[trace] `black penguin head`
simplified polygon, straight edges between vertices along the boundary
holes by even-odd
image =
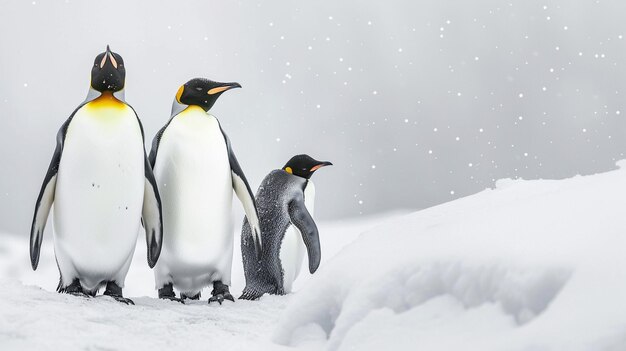
[[[186,105],[196,105],[208,112],[222,93],[233,88],[241,88],[240,84],[235,82],[229,83],[221,83],[202,78],[196,78],[189,81],[180,87],[176,95],[176,101],[181,104]]]
[[[308,155],[304,154],[300,155],[297,155],[291,158],[285,165],[282,169],[288,173],[307,179],[309,179],[315,171],[322,167],[332,165],[332,162],[323,161],[319,161],[314,159]]]
[[[108,44],[106,50],[106,51],[98,55],[95,59],[91,74],[91,87],[95,90],[101,92],[109,91],[114,92],[120,91],[124,88],[125,80],[125,69],[122,57],[118,54],[110,51]]]

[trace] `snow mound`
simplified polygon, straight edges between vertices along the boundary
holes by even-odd
[[[278,344],[333,350],[383,349],[393,345],[394,350],[451,350],[626,350],[626,195],[626,168],[607,173],[563,180],[501,181],[495,189],[415,213],[365,233],[326,264],[292,299],[275,332],[274,339]]]

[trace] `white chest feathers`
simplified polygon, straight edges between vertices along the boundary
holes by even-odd
[[[132,257],[140,224],[144,187],[144,149],[139,123],[133,110],[127,105],[110,97],[101,97],[87,104],[77,111],[68,127],[58,172],[54,208],[55,246],[58,264],[63,276],[70,276],[75,268],[87,282],[91,272],[98,283],[108,274],[118,272]]]
[[[283,272],[283,286],[286,293],[292,292],[293,284],[300,273],[306,250],[300,231],[294,225],[290,225],[287,229],[281,245],[280,253],[279,255]],[[305,205],[309,213],[314,216],[315,187],[312,181],[309,180],[304,191],[304,195]]]
[[[232,181],[226,143],[217,119],[198,107],[191,106],[174,117],[163,133],[159,146],[154,171],[163,204],[164,239],[161,255],[155,270],[157,284],[173,275],[175,286],[189,285],[187,289],[195,289],[207,282],[195,280],[200,274],[213,274],[213,279],[229,281],[232,258],[233,239],[231,218],[232,198]],[[191,279],[193,283],[185,284],[186,279]]]

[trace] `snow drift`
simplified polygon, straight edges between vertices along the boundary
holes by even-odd
[[[320,224],[323,256],[322,266],[314,276],[303,274],[296,282],[297,293],[286,296],[264,296],[259,301],[210,306],[203,301],[186,305],[155,299],[152,273],[146,266],[144,245],[139,245],[127,280],[126,295],[134,299],[136,306],[121,305],[106,297],[84,299],[53,292],[58,278],[50,241],[44,243],[39,271],[31,272],[28,260],[28,237],[0,236],[0,350],[65,348],[133,350],[139,349],[240,350],[408,350],[623,351],[626,346],[626,168],[607,173],[562,180],[502,180],[491,190],[405,216],[339,224]],[[237,293],[243,286],[240,258],[236,247],[232,291]]]
[[[503,180],[492,190],[412,214],[366,233],[324,266],[292,299],[275,332],[274,339],[278,344],[336,350],[386,349],[391,346],[398,350],[626,350],[626,169],[607,173],[556,181]]]

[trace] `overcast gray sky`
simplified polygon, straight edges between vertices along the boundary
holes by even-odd
[[[194,76],[241,83],[244,88],[224,93],[212,111],[222,122],[254,190],[269,171],[282,166],[293,154],[304,153],[336,164],[314,176],[318,191],[316,213],[324,219],[435,205],[491,187],[495,178],[559,178],[610,170],[626,149],[624,95],[626,55],[626,4],[622,1],[502,1],[490,0],[468,1],[233,1],[108,1],[104,2],[3,0],[0,6],[0,127],[3,133],[0,142],[0,230],[28,233],[36,197],[53,151],[57,129],[86,95],[93,58],[108,45],[124,57],[127,70],[126,97],[143,121],[149,144],[155,132],[166,122],[177,87]]]

